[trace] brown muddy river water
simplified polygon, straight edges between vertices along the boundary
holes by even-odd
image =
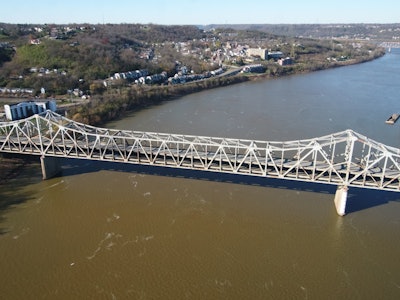
[[[0,299],[400,299],[400,193],[350,189],[346,217],[338,217],[333,202],[335,187],[294,183],[203,173],[199,173],[81,161],[65,160],[62,176],[42,182],[39,167],[24,170],[19,178],[0,188],[0,273]],[[400,148],[400,124],[390,126],[383,123],[389,115],[400,110],[400,51],[394,51],[381,59],[360,65],[273,80],[248,83],[197,93],[132,114],[122,120],[106,125],[115,128],[265,140],[289,140],[314,137],[350,128],[373,139]]]

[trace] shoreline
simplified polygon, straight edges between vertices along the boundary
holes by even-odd
[[[384,51],[378,55],[360,61],[348,62],[327,66],[318,66],[312,69],[306,69],[300,72],[294,70],[294,68],[283,74],[275,74],[273,75],[264,73],[260,74],[237,75],[224,77],[217,77],[205,80],[187,83],[174,86],[166,86],[146,87],[146,90],[141,90],[139,94],[129,93],[129,89],[111,95],[109,99],[114,105],[103,105],[111,103],[103,99],[92,99],[89,103],[70,109],[65,110],[69,118],[79,122],[86,123],[95,126],[99,126],[111,121],[122,118],[128,113],[139,111],[153,105],[159,104],[165,101],[171,101],[187,95],[205,90],[223,87],[234,84],[250,81],[268,80],[282,77],[299,75],[362,63],[368,62],[381,57],[385,55]],[[30,159],[17,154],[13,157],[5,153],[0,153],[0,166],[1,170],[0,179],[0,186],[6,185],[10,180],[15,179],[26,167],[37,163]],[[84,110],[86,106],[91,106],[96,108],[93,113],[88,109]],[[99,109],[93,104],[97,104],[101,107]]]
[[[141,86],[132,86],[113,89],[97,95],[93,95],[90,101],[80,106],[65,110],[68,118],[81,123],[85,123],[94,126],[101,126],[107,123],[124,117],[127,113],[138,111],[153,105],[157,105],[165,101],[169,101],[194,93],[206,90],[223,87],[234,84],[250,81],[268,80],[283,77],[304,74],[368,62],[383,57],[386,53],[382,49],[378,49],[370,54],[368,57],[361,57],[342,62],[329,63],[321,62],[310,65],[303,64],[287,66],[279,69],[275,72],[255,73],[250,73],[213,77],[208,79],[196,81],[175,85]]]

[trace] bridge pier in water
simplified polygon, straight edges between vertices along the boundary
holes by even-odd
[[[343,216],[345,215],[346,204],[347,200],[348,188],[345,184],[345,186],[338,186],[337,191],[336,190],[334,201],[335,205],[338,215]]]
[[[382,144],[349,129],[344,131],[316,138],[293,141],[263,141],[149,132],[130,131],[95,127],[70,120],[49,110],[44,113],[20,120],[9,122],[0,122],[0,153],[13,153],[35,155],[41,155],[41,166],[44,180],[54,177],[61,172],[61,159],[71,158],[124,163],[216,172],[319,183],[340,185],[336,192],[334,201],[338,215],[345,216],[348,187],[364,188],[400,192],[400,149]]]
[[[46,180],[56,176],[57,175],[61,172],[61,165],[59,162],[59,158],[54,157],[50,157],[42,156],[40,158],[41,163],[42,173],[43,180]]]

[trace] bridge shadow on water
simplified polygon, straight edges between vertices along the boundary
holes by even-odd
[[[290,180],[286,180],[243,175],[194,170],[180,169],[156,166],[141,165],[118,163],[100,161],[93,161],[70,159],[63,159],[62,166],[63,166],[61,176],[71,176],[84,173],[95,173],[103,170],[132,173],[131,172],[148,175],[161,176],[209,181],[227,183],[239,184],[289,190],[310,192],[328,194],[332,196],[332,203],[338,186],[334,185]],[[346,214],[348,214],[393,202],[400,202],[400,193],[370,189],[349,187],[346,209]]]
[[[23,188],[28,185],[40,182],[40,179],[34,174],[37,174],[37,167],[40,167],[36,161],[36,165],[33,159],[25,156],[17,156],[18,160],[10,161],[14,164],[21,165],[16,167],[11,168],[11,172],[8,172],[7,167],[2,165],[0,169],[2,173],[2,180],[0,182],[0,235],[8,233],[11,229],[3,227],[3,222],[7,217],[3,214],[14,207],[34,199],[34,195]]]
[[[346,208],[346,214],[348,214],[389,203],[390,202],[400,202],[400,192],[380,191],[380,190],[357,188],[351,187],[348,192],[348,196]]]

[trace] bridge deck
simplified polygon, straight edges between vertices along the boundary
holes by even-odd
[[[49,111],[45,114],[33,116],[27,119],[0,124],[0,152],[18,153],[45,156],[64,157],[150,165],[239,174],[304,181],[396,191],[400,191],[400,150],[374,141],[350,130],[312,139],[280,142],[232,139],[213,137],[190,136],[159,133],[128,131],[99,128],[74,122]]]

